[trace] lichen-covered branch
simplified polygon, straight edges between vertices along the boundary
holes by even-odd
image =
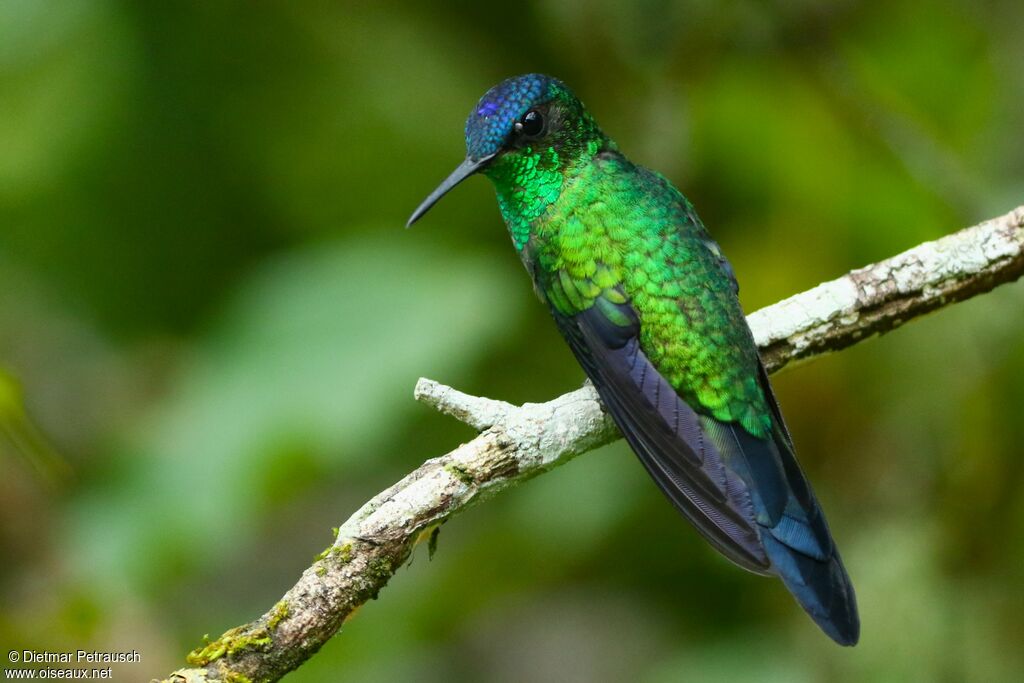
[[[474,440],[427,462],[364,505],[338,529],[337,538],[272,609],[253,622],[233,629],[191,652],[186,660],[191,668],[178,670],[164,680],[180,683],[211,682],[276,681],[314,654],[359,606],[374,597],[409,556],[418,541],[430,537],[445,520],[489,496],[561,464],[582,453],[618,438],[618,431],[603,410],[595,391],[589,385],[544,403],[518,406],[490,399],[471,396],[430,380],[421,379],[414,390],[417,399],[482,431]],[[776,371],[790,362],[844,348],[937,308],[970,297],[1019,278],[1024,272],[1024,205],[1009,214],[912,249],[887,260],[850,273],[752,314],[748,319],[769,370]]]

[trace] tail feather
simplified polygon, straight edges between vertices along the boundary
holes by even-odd
[[[775,444],[783,462],[789,485],[790,499],[785,512],[776,524],[761,535],[762,544],[776,572],[799,603],[818,625],[840,645],[855,645],[859,638],[860,624],[853,587],[817,502],[796,462],[787,439],[783,439],[777,428]]]
[[[799,552],[776,540],[772,534],[763,534],[762,539],[763,546],[772,563],[774,569],[797,601],[826,634],[841,645],[851,646],[858,642],[860,627],[855,597],[852,585],[837,551],[824,562]]]
[[[751,492],[761,545],[770,563],[770,572],[779,576],[801,606],[828,635],[842,645],[854,645],[859,637],[859,621],[853,588],[834,543],[820,507],[796,461],[791,445],[779,416],[774,420],[775,432],[772,439],[758,439],[731,424],[724,424],[708,416],[701,416],[703,429],[719,451],[730,468],[742,478]]]
[[[819,505],[795,458],[793,444],[770,383],[766,369],[762,363],[759,368],[760,383],[773,414],[774,444],[780,455],[790,493],[790,501],[781,520],[761,537],[764,549],[781,579],[800,604],[823,630],[839,644],[851,646],[859,642],[860,622],[854,589]]]

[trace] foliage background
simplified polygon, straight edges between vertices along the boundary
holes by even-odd
[[[411,209],[462,157],[462,119],[487,86],[516,73],[543,69],[569,82],[633,159],[663,171],[690,196],[736,266],[747,310],[1021,204],[1024,175],[1024,5],[1018,2],[669,1],[488,4],[196,2],[136,3],[107,0],[8,0],[0,4],[0,639],[5,649],[138,649],[144,660],[119,674],[136,680],[168,673],[201,638],[252,618],[274,603],[357,505],[422,461],[472,437],[469,429],[413,403],[411,389],[420,374],[507,401],[544,400],[577,385],[583,377],[526,284],[484,180],[469,181],[411,232],[400,227]],[[860,595],[864,640],[855,650],[837,648],[821,635],[780,587],[728,566],[679,520],[621,444],[586,456],[447,524],[432,562],[420,551],[389,587],[289,681],[435,681],[1012,681],[1024,677],[1024,420],[1024,285],[1016,284],[778,377],[775,382],[804,464],[826,508]],[[60,484],[47,442],[74,472]]]

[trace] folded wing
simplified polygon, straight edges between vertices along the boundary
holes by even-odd
[[[558,326],[633,450],[667,497],[716,549],[737,564],[755,573],[779,575],[798,601],[826,633],[841,644],[855,644],[860,630],[853,590],[820,509],[794,457],[790,441],[763,368],[759,380],[773,412],[773,433],[769,439],[756,438],[736,423],[722,422],[687,404],[651,362],[641,347],[639,317],[628,301],[619,303],[600,297],[588,308],[571,316],[552,310]]]

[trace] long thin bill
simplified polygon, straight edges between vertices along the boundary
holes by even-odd
[[[477,171],[495,156],[491,155],[480,159],[474,159],[467,157],[432,193],[420,204],[407,221],[406,228],[410,227],[426,213],[433,205],[458,184]]]

